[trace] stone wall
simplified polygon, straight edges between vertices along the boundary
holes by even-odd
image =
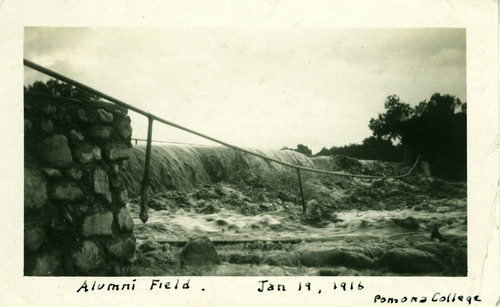
[[[25,160],[24,173],[24,274],[38,276],[66,276],[83,275],[87,276],[118,275],[126,275],[135,250],[135,238],[133,234],[133,221],[126,207],[127,195],[121,176],[122,161],[128,159],[132,131],[126,109],[109,103],[85,101],[28,93],[24,99]]]

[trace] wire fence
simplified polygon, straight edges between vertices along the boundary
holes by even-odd
[[[152,140],[153,124],[156,121],[179,129],[241,152],[262,158],[267,161],[277,163],[292,168],[296,169],[303,213],[306,207],[301,176],[301,171],[311,172],[352,178],[375,179],[383,179],[387,178],[400,179],[410,175],[417,165],[419,161],[420,155],[413,166],[407,173],[397,176],[377,176],[336,172],[300,166],[277,160],[225,142],[172,122],[143,110],[106,94],[79,82],[37,64],[29,60],[23,59],[23,64],[28,67],[71,85],[82,89],[90,93],[140,114],[148,118],[148,130],[147,139],[132,138],[135,142],[140,141],[146,141],[146,150],[144,176],[141,185],[141,202],[140,219],[144,224],[148,219],[148,204],[150,180],[150,168],[151,146],[151,142],[166,143],[171,143],[191,145],[197,145],[188,143],[159,141]]]

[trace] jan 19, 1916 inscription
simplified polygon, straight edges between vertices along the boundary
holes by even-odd
[[[283,292],[291,288],[281,283],[270,282],[269,280],[258,280],[259,286],[257,290],[259,292],[264,292],[279,291]],[[361,290],[365,289],[361,282],[354,282],[334,282],[331,288],[333,290],[342,291]],[[311,282],[299,282],[296,288],[294,287],[298,291],[303,291],[307,292],[312,291],[317,291],[319,295],[322,290],[320,289],[313,289]]]

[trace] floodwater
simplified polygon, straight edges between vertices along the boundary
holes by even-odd
[[[175,191],[157,194],[152,197],[149,221],[143,225],[139,218],[139,199],[132,199],[128,206],[135,223],[135,232],[138,248],[133,273],[139,275],[373,275],[415,275],[464,276],[467,271],[467,213],[465,184],[455,184],[443,181],[387,182],[381,186],[365,181],[346,179],[342,181],[328,182],[316,177],[306,178],[309,200],[308,205],[323,211],[312,220],[303,219],[301,206],[295,193],[287,200],[280,191],[268,186],[258,188],[220,183],[184,192]],[[443,265],[430,270],[407,272],[394,271],[390,266],[380,264],[385,252],[395,248],[423,249],[442,256],[452,253],[454,258],[439,260]],[[179,254],[185,241],[196,236],[204,236],[213,241],[222,262],[218,265],[183,267],[179,265]],[[374,265],[366,267],[361,267],[344,262],[339,265],[302,265],[303,252],[335,250],[359,251],[369,257]],[[430,240],[434,228],[438,229],[441,239]]]
[[[290,219],[284,210],[260,214],[253,216],[247,216],[226,210],[211,214],[205,214],[193,212],[187,212],[181,209],[171,212],[166,210],[150,211],[150,218],[145,226],[138,218],[138,208],[130,208],[136,225],[137,232],[136,237],[139,242],[146,240],[153,240],[159,242],[166,242],[178,240],[185,240],[196,235],[205,236],[212,240],[273,240],[327,238],[376,239],[397,240],[408,237],[429,237],[431,229],[429,225],[436,221],[446,225],[440,228],[440,233],[445,236],[465,239],[467,234],[466,220],[464,216],[464,212],[461,208],[445,207],[440,207],[448,210],[440,212],[415,211],[408,209],[389,211],[378,211],[374,210],[362,211],[355,210],[340,212],[336,215],[339,221],[329,222],[326,226],[319,228],[305,225],[294,219]],[[403,221],[409,217],[414,218],[419,224],[418,229],[409,229],[403,225],[398,225],[398,221]]]
[[[149,219],[145,225],[139,219],[139,193],[144,168],[144,146],[133,146],[130,160],[125,161],[123,167],[124,183],[131,198],[128,206],[135,223],[134,231],[137,241],[136,255],[130,273],[134,275],[168,276],[173,275],[279,275],[360,275],[467,276],[467,184],[462,182],[452,182],[431,178],[423,162],[410,176],[397,180],[387,178],[372,180],[301,172],[306,209],[304,214],[295,170],[223,147],[183,146],[154,146],[151,161],[151,195],[149,201]],[[318,157],[310,158],[293,151],[277,150],[254,152],[292,164],[354,174],[393,176],[407,173],[411,166],[406,164],[358,160],[343,156]],[[214,243],[220,261],[218,265],[184,266],[180,265],[180,252],[189,239],[202,236]]]

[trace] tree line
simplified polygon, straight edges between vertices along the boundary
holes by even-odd
[[[313,156],[338,155],[344,155],[362,159],[401,162],[414,162],[418,156],[429,163],[433,176],[457,180],[467,180],[467,143],[466,122],[467,104],[462,102],[454,95],[434,93],[428,101],[424,100],[414,107],[404,102],[396,95],[387,96],[384,105],[385,111],[369,121],[369,127],[373,135],[364,139],[361,144],[351,144],[340,147],[323,148]],[[300,143],[295,150],[311,157],[312,151],[306,146]]]

